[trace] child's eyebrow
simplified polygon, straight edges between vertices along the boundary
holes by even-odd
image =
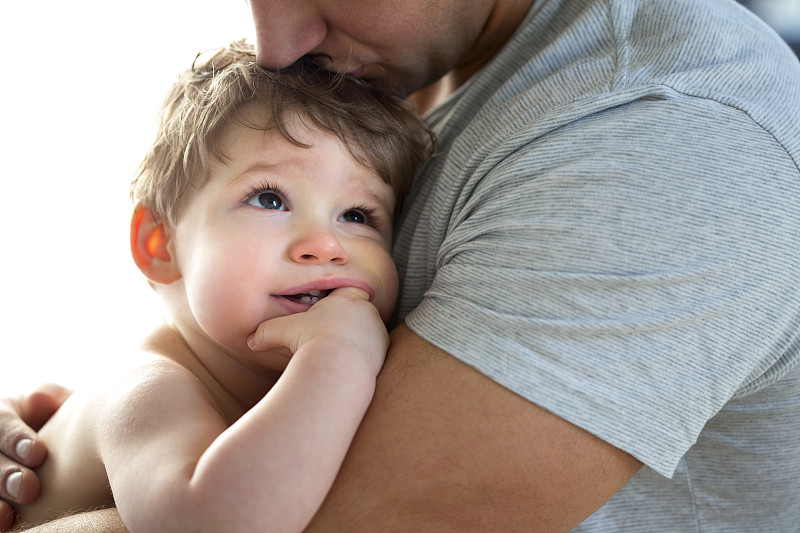
[[[241,181],[245,181],[252,178],[254,174],[275,174],[280,172],[281,167],[286,167],[291,168],[295,166],[282,160],[273,164],[265,163],[258,163],[251,166],[240,172],[235,173],[227,180],[229,184],[234,185]]]
[[[364,195],[370,201],[378,204],[389,212],[393,212],[393,208],[389,205],[396,203],[396,199],[394,191],[392,189],[392,194],[390,198],[380,194],[371,188],[369,187],[358,187],[358,189],[362,189],[366,191]],[[377,177],[374,179],[379,179],[382,184],[388,185],[381,178]]]

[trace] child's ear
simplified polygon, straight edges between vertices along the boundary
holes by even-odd
[[[131,219],[130,236],[130,243],[133,259],[137,266],[151,281],[162,284],[168,284],[180,279],[181,275],[176,262],[172,259],[169,249],[169,234],[164,224],[155,219],[149,208],[139,203],[135,208]]]

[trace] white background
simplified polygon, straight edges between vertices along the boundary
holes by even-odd
[[[101,377],[105,367],[124,357],[140,338],[164,317],[159,302],[129,257],[128,229],[131,206],[127,188],[153,137],[159,104],[176,75],[190,65],[195,54],[253,34],[249,6],[244,0],[142,0],[123,2],[101,0],[4,1],[0,11],[0,274],[0,396],[24,392],[43,382],[52,381],[76,388]]]

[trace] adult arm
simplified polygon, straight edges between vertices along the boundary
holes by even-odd
[[[391,348],[377,386],[375,396],[330,494],[306,532],[464,532],[567,531],[581,522],[615,494],[641,467],[640,461],[511,392],[420,338],[403,325],[392,332]]]
[[[107,508],[68,516],[24,530],[28,533],[62,533],[66,531],[78,531],[88,533],[127,533],[128,531],[124,525],[119,514],[115,508]]]

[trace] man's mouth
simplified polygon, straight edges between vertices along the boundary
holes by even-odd
[[[354,78],[360,78],[364,76],[366,70],[364,66],[360,66],[347,73],[349,74],[348,75]]]
[[[291,301],[302,304],[313,305],[323,298],[329,295],[333,291],[329,290],[312,290],[307,292],[293,295],[284,295],[283,297]]]

